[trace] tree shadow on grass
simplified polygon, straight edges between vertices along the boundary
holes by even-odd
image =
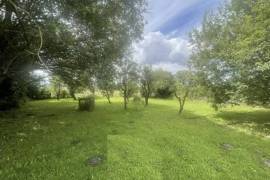
[[[252,130],[252,131],[266,134],[270,134],[270,111],[261,110],[257,110],[255,111],[248,112],[238,111],[239,112],[225,111],[219,112],[216,116],[216,117],[221,118],[226,121],[228,125],[238,125],[246,127]]]
[[[93,113],[89,112],[79,112],[74,108],[77,104],[76,102],[72,103],[66,103],[62,102],[49,104],[48,101],[38,102],[38,101],[27,104],[19,110],[2,113],[0,115],[0,169],[4,169],[4,173],[0,175],[0,179],[3,177],[8,180],[10,176],[15,173],[14,179],[18,179],[22,177],[30,178],[32,173],[36,172],[39,177],[46,179],[49,177],[57,177],[62,179],[66,179],[74,174],[78,175],[78,179],[86,179],[86,177],[97,176],[98,174],[106,172],[106,165],[104,162],[98,167],[93,168],[85,163],[87,159],[98,156],[102,156],[106,160],[107,146],[107,135],[109,131],[108,122],[108,114],[102,113],[103,109],[99,106]],[[23,166],[15,166],[15,161],[18,165],[23,164]]]

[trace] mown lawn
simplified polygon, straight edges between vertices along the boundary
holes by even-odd
[[[143,106],[131,104],[128,111],[123,110],[120,98],[115,98],[112,105],[107,104],[106,99],[97,99],[96,109],[93,113],[76,111],[77,102],[70,100],[59,101],[54,100],[30,102],[26,106],[19,110],[7,113],[0,113],[0,179],[6,180],[11,179],[83,179],[101,179],[114,180],[136,179],[155,180],[162,179],[166,180],[181,179],[252,179],[270,179],[270,141],[269,137],[270,129],[270,111],[265,109],[244,106],[224,109],[215,113],[207,103],[198,101],[188,102],[184,113],[180,117],[177,113],[178,103],[174,100],[150,100],[150,107],[144,108]],[[102,159],[102,163],[94,167],[88,164],[88,159],[97,156]]]

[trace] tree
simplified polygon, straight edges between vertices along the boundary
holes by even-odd
[[[183,112],[186,100],[192,90],[192,89],[195,85],[194,81],[194,77],[191,71],[185,70],[183,71],[178,71],[176,75],[175,76],[175,93],[174,91],[175,96],[177,99],[179,103],[179,114],[181,114]]]
[[[145,100],[145,106],[148,106],[148,100],[151,95],[151,94],[153,90],[153,76],[152,72],[153,74],[152,68],[148,66],[144,66],[142,70],[141,77],[140,82],[141,80],[141,93]]]
[[[62,98],[66,98],[71,97],[68,94],[68,87],[61,78],[61,77],[53,75],[51,78],[50,82],[51,86],[51,91],[53,95],[54,98],[55,96],[57,100],[60,100]]]
[[[102,94],[102,95],[106,97],[109,103],[110,105],[111,103],[111,97],[113,96],[115,88],[116,88],[116,79],[115,81],[116,71],[114,67],[112,67],[104,65],[103,68],[104,71],[97,74],[97,85]]]
[[[8,91],[10,94],[2,94],[5,100],[1,104],[0,109],[4,108],[4,103],[10,100],[15,101],[23,97],[22,92],[24,83],[21,81],[28,81],[27,74],[36,68],[44,68],[54,74],[61,76],[66,73],[58,73],[66,66],[71,75],[73,70],[79,70],[83,72],[87,69],[91,73],[98,70],[99,64],[104,61],[113,62],[120,58],[124,52],[126,47],[130,45],[133,41],[139,38],[142,33],[144,23],[142,15],[145,9],[145,0],[110,1],[86,0],[70,1],[54,0],[34,1],[27,0],[23,1],[15,0],[3,0],[0,4],[1,13],[0,24],[0,91]],[[111,58],[103,58],[109,51]],[[70,64],[75,66],[70,68]],[[58,72],[54,72],[56,68]]]
[[[61,68],[55,68],[54,70],[55,76],[58,76],[64,84],[66,84],[70,95],[74,100],[78,100],[77,99],[75,95],[75,94],[78,89],[78,88],[82,87],[84,82],[83,81],[83,74],[81,70],[75,69],[72,70],[72,64],[70,67],[64,66]]]
[[[107,98],[109,104],[113,103],[111,101],[111,97],[112,97],[114,93],[115,83],[113,81],[109,81],[104,79],[102,80],[100,80],[98,81],[99,87],[103,96]]]
[[[270,1],[266,0],[249,0],[245,1],[237,0],[232,0],[226,5],[220,8],[219,12],[206,15],[202,26],[201,30],[194,30],[191,35],[191,39],[194,47],[192,57],[192,63],[201,79],[201,84],[211,91],[214,107],[216,107],[221,104],[231,103],[236,104],[240,102],[245,102],[252,104],[266,105],[270,103],[270,94],[269,90],[270,72],[269,64],[270,60],[269,41],[269,34],[267,29],[270,25],[269,19],[270,11]]]
[[[121,93],[124,99],[124,107],[125,111],[127,109],[127,105],[129,101],[129,98],[136,92],[138,83],[139,76],[138,73],[137,64],[129,59],[128,58],[124,58],[119,68],[119,84]]]
[[[173,87],[174,82],[174,78],[172,74],[170,72],[162,70],[163,69],[159,69],[152,72],[153,80],[153,90],[156,97],[163,98],[168,98],[172,96],[174,92],[174,85]]]
[[[51,98],[51,93],[49,90],[48,82],[46,78],[47,78],[47,73],[43,74],[34,71],[34,72],[31,73],[29,79],[31,82],[26,85],[27,89],[26,90],[26,96],[31,99],[36,100],[47,99]]]

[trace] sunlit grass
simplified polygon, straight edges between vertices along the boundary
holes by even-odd
[[[0,179],[111,179],[196,179],[270,179],[270,171],[265,161],[270,159],[270,140],[239,132],[237,128],[247,129],[246,124],[251,124],[247,131],[265,134],[269,133],[269,124],[270,110],[254,108],[243,106],[231,108],[229,107],[216,112],[206,103],[202,101],[189,101],[183,114],[179,116],[177,112],[178,104],[176,100],[156,100],[151,99],[149,107],[146,108],[142,105],[136,105],[131,102],[128,110],[124,111],[120,98],[113,98],[113,104],[109,105],[105,99],[97,99],[95,112],[80,112],[76,110],[77,102],[72,100],[64,100],[58,101],[54,100],[30,102],[22,109],[5,114],[1,113],[0,130]],[[101,156],[104,160],[100,166],[92,167],[86,164],[86,160],[94,156]],[[246,120],[244,124],[242,119]]]

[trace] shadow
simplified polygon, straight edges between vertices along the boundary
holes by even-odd
[[[55,170],[52,174],[50,170],[54,167],[55,161],[60,168],[64,164],[68,164],[64,170],[60,171],[62,179],[66,179],[74,174],[80,174],[85,171],[84,177],[88,177],[91,175],[96,176],[100,173],[106,173],[106,164],[105,162],[94,168],[85,164],[86,160],[92,157],[102,155],[106,161],[107,153],[107,136],[110,132],[108,113],[102,113],[104,108],[109,110],[110,107],[99,103],[95,112],[80,112],[76,110],[77,102],[61,102],[49,103],[52,101],[34,101],[28,103],[20,109],[3,113],[0,113],[0,169],[4,169],[4,172],[0,178],[5,176],[8,180],[13,171],[17,175],[12,178],[25,177],[27,180],[33,171],[41,170],[40,177],[48,178],[48,173],[52,175],[49,177],[60,177]],[[15,162],[28,165],[22,166],[14,166]],[[6,157],[10,157],[7,161]]]
[[[77,102],[69,102],[47,103],[51,101],[42,101],[30,103],[20,110],[0,115],[0,161],[0,169],[4,169],[3,177],[15,172],[17,177],[26,177],[33,172],[39,172],[39,178],[48,179],[48,175],[65,179],[76,176],[86,179],[86,177],[99,177],[103,175],[100,179],[107,179],[108,169],[112,164],[126,165],[132,165],[127,162],[126,147],[134,145],[133,157],[135,163],[141,156],[144,163],[149,163],[147,166],[160,172],[163,179],[171,179],[171,174],[176,174],[174,179],[180,179],[175,172],[181,172],[182,168],[181,164],[192,164],[191,173],[194,167],[202,168],[206,164],[201,164],[209,154],[200,155],[209,150],[218,153],[224,149],[230,151],[240,142],[246,142],[250,137],[238,136],[224,128],[209,120],[206,116],[202,116],[189,109],[185,109],[182,115],[178,115],[178,102],[155,101],[150,102],[149,107],[139,106],[129,103],[128,110],[124,110],[122,102],[114,102],[110,105],[105,101],[97,101],[95,112],[80,112],[76,110]],[[264,129],[270,130],[270,111],[237,112],[225,111],[216,115],[233,125],[242,124],[252,124],[257,131]],[[108,151],[112,151],[121,156],[117,156],[110,163]],[[254,150],[259,148],[256,143],[250,143]],[[92,168],[93,163],[99,163],[101,157],[102,163]],[[14,166],[14,164],[25,164],[28,166]],[[213,160],[218,160],[218,156],[212,156]],[[208,167],[213,168],[210,161]],[[117,175],[117,167],[110,170],[115,170]]]
[[[270,111],[260,110],[256,110],[258,111],[246,112],[239,112],[225,111],[219,112],[216,116],[216,117],[221,118],[226,121],[228,125],[238,125],[246,127],[252,130],[257,132],[269,134],[270,132]]]

